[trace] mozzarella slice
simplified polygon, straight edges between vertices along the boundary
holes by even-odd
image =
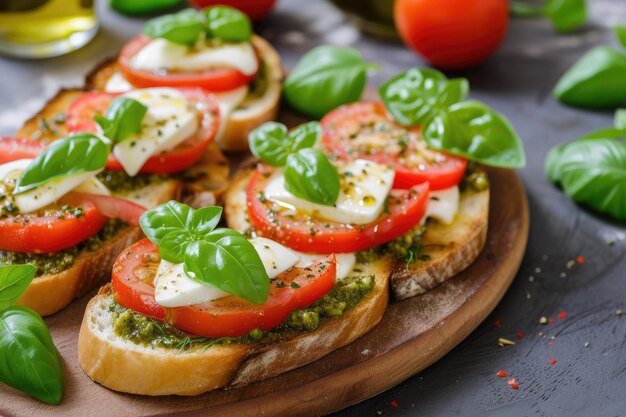
[[[119,71],[115,71],[109,78],[106,83],[104,89],[107,92],[111,92],[122,93],[127,92],[134,89],[134,86],[127,81]]]
[[[71,191],[97,174],[102,170],[97,170],[55,179],[54,179],[32,190],[19,194],[13,196],[14,202],[21,213],[28,213],[36,211],[56,201],[64,195]]]
[[[285,187],[285,181],[282,171],[277,172],[269,181],[265,190],[265,197],[281,205],[305,212],[335,222],[361,225],[371,223],[379,217],[384,208],[385,201],[392,187],[395,174],[394,170],[388,166],[364,160],[355,160],[338,168],[340,176],[340,193],[335,206],[327,206],[310,202],[295,196],[287,191]]]
[[[213,93],[217,97],[220,114],[220,122],[216,136],[216,140],[219,141],[224,133],[230,115],[245,99],[248,93],[249,87],[245,85],[226,92],[218,93]]]
[[[132,58],[131,65],[137,69],[149,71],[160,71],[164,70],[179,71],[199,71],[216,68],[233,68],[246,75],[254,75],[258,69],[258,61],[253,47],[250,42],[214,44],[209,41],[201,40],[192,47],[175,43],[160,38],[152,41],[145,46]]]
[[[341,280],[347,277],[352,271],[356,262],[356,257],[355,253],[341,253],[335,254],[336,260],[336,279]],[[326,255],[316,254],[310,254],[299,252],[296,253],[300,256],[300,261],[295,265],[299,267],[306,267],[316,260],[327,256]]]
[[[154,282],[155,288],[155,299],[157,303],[165,307],[178,307],[202,303],[231,295],[218,288],[207,284],[201,284],[191,279],[185,274],[183,264],[174,264],[161,259]],[[281,273],[286,271],[298,262],[300,258],[294,251],[274,241],[264,238],[255,238],[250,241],[257,251],[269,277],[274,278]]]
[[[143,120],[141,131],[136,133],[114,146],[113,153],[129,175],[134,176],[150,157],[163,151],[171,149],[194,134],[198,128],[198,122],[197,113],[193,104],[188,101],[180,91],[170,88],[152,88],[148,89],[135,90],[123,95],[136,100],[147,106],[148,110]]]
[[[446,189],[435,191],[430,191],[429,196],[429,200],[425,218],[430,217],[434,218],[446,224],[450,224],[454,219],[458,211],[460,196],[459,186],[454,186]]]
[[[108,196],[112,194],[109,189],[100,181],[96,177],[92,177],[75,188],[74,190],[80,192],[96,195],[104,195]]]
[[[0,180],[4,180],[9,179],[17,180],[21,174],[22,171],[31,163],[33,159],[27,158],[13,161],[0,165]]]

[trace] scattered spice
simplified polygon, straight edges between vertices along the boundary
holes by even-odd
[[[567,276],[568,275],[564,272],[561,272],[560,275],[561,278],[566,278]]]
[[[523,332],[519,331],[518,333],[517,331],[516,337],[519,339],[523,339],[524,337],[524,336]]]
[[[549,362],[550,365],[555,365],[557,363],[556,359],[551,359]]]
[[[508,339],[503,338],[499,338],[498,341],[499,345],[503,346],[506,345],[513,345],[517,344],[515,342]]]
[[[534,282],[534,278],[532,275],[528,277],[528,281],[530,282]]]
[[[546,317],[544,316],[543,316],[539,319],[539,323],[543,325],[547,324],[548,321]]]
[[[623,310],[618,308],[615,313],[618,317],[619,316],[623,315]]]
[[[384,413],[383,412],[379,410],[375,413],[379,416],[380,416]]]
[[[539,274],[540,272],[541,274],[541,268],[537,267],[536,269],[535,267],[535,273]]]
[[[573,260],[568,260],[566,264],[567,269],[571,269],[575,264],[575,261]]]
[[[585,342],[584,345],[584,347],[587,347],[591,344],[589,342]]]
[[[516,381],[515,378],[512,378],[508,380],[508,384],[510,385],[512,389],[519,389],[519,385]]]
[[[552,324],[556,322],[555,321],[553,318],[549,318],[548,321],[551,325]]]
[[[390,405],[395,408],[397,408],[399,405],[397,401],[394,400],[390,402]]]
[[[579,264],[584,264],[585,262],[585,258],[583,256],[579,256],[576,258],[576,262]]]
[[[562,311],[558,313],[558,318],[561,319],[565,319],[567,316],[567,312],[563,311]]]
[[[498,319],[494,321],[493,326],[497,328],[499,328],[501,326],[502,322],[502,320]]]
[[[504,370],[500,370],[496,373],[496,377],[497,376],[501,378],[507,377],[508,375],[508,373]]]
[[[551,341],[546,344],[550,347],[552,346],[552,342]]]

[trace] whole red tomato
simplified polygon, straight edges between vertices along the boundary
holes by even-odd
[[[396,0],[394,14],[396,26],[404,42],[435,67],[454,69],[472,66],[482,62],[494,52],[504,38],[508,25],[509,13],[507,0]]]
[[[197,8],[202,8],[215,5],[228,5],[237,8],[249,16],[251,20],[258,20],[266,16],[273,8],[275,6],[276,0],[189,0],[190,3]]]

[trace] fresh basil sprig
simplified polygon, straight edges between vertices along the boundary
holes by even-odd
[[[561,185],[565,193],[576,202],[585,204],[599,211],[610,215],[619,220],[626,220],[626,130],[606,129],[573,141],[556,146],[549,151],[545,163],[546,175],[551,182]],[[617,140],[614,136],[621,136]]]
[[[626,53],[606,47],[596,47],[589,51],[572,66],[559,80],[554,90],[555,97],[560,101],[568,105],[584,107],[601,107],[616,106],[626,103],[626,61]]]
[[[385,107],[394,119],[405,125],[421,125],[424,139],[430,148],[452,153],[486,165],[511,168],[522,168],[525,164],[525,154],[520,138],[506,119],[482,103],[475,101],[463,101],[468,92],[469,85],[466,79],[456,79],[448,80],[441,72],[430,69],[411,69],[392,78],[380,87],[379,92]]]
[[[147,237],[158,247],[162,258],[173,263],[184,263],[184,270],[190,278],[202,284],[207,284],[254,303],[264,303],[269,293],[269,279],[262,262],[253,245],[241,234],[230,229],[216,228],[222,213],[222,208],[211,206],[195,210],[188,206],[173,200],[145,212],[140,219],[140,224]]]
[[[436,70],[423,68],[419,69],[415,68],[399,74],[382,84],[378,91],[387,109],[399,123],[407,125],[414,125],[423,124],[433,118],[437,112],[444,110],[451,105],[465,99],[469,90],[469,84],[467,80],[462,78],[448,80],[442,72]]]
[[[104,136],[116,143],[120,142],[126,139],[131,135],[140,131],[142,126],[142,122],[148,109],[144,104],[134,99],[120,96],[113,99],[110,103],[104,116],[98,115],[92,117],[99,125],[102,129]]]
[[[545,7],[545,13],[552,23],[555,29],[560,32],[570,32],[582,26],[587,21],[587,0],[546,0]]]
[[[161,16],[148,21],[144,27],[143,33],[152,38],[162,38],[174,43],[186,45],[193,45],[200,39],[200,35],[204,32],[207,38],[213,38],[225,41],[249,41],[252,35],[251,23],[247,15],[232,7],[220,5],[209,7],[199,11],[191,8],[182,10],[176,13]]]
[[[314,121],[301,125],[289,132],[284,124],[273,122],[268,122],[258,127],[249,134],[249,145],[253,154],[267,164],[277,167],[284,167],[285,186],[288,191],[297,197],[316,203],[326,205],[332,205],[336,202],[340,188],[339,175],[337,169],[324,154],[312,148],[322,135],[322,129],[319,123]]]
[[[360,53],[354,48],[324,45],[315,48],[305,54],[287,77],[284,86],[284,97],[291,106],[301,112],[319,119],[331,110],[341,105],[359,100],[365,87],[367,70],[378,67],[364,61]]]
[[[49,332],[43,320],[32,310],[28,308],[14,305],[17,300],[28,286],[34,277],[36,269],[32,264],[24,265],[4,265],[0,267],[0,381],[50,404],[58,404],[62,397],[64,376],[60,356],[53,343]]]
[[[82,133],[55,141],[47,147],[26,167],[17,181],[14,194],[24,193],[50,181],[54,179],[87,172],[100,170],[105,166],[109,152],[109,146],[96,136],[88,133]]]

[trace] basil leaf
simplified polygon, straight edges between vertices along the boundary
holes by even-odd
[[[143,33],[152,38],[162,38],[174,43],[186,45],[191,45],[197,42],[203,29],[203,24],[201,14],[194,9],[189,8],[180,11],[174,14],[169,14],[154,18],[148,21],[143,29]]]
[[[609,138],[596,138],[594,139],[581,139],[554,147],[548,154],[546,161],[546,172],[550,181],[561,185],[565,193],[576,202],[586,204],[599,211],[610,215],[619,220],[626,220],[626,141]]]
[[[314,146],[322,134],[322,130],[321,125],[317,122],[313,121],[299,126],[292,131],[288,133],[285,125],[275,122],[268,122],[262,125],[251,132],[249,136],[249,145],[252,152],[256,157],[273,166],[284,166],[288,155],[301,149]]]
[[[204,9],[205,21],[204,30],[208,37],[221,39],[227,41],[250,41],[252,34],[252,28],[250,20],[247,15],[235,8],[226,6],[209,7]]]
[[[58,404],[61,400],[63,389],[63,371],[59,354],[53,343],[49,332],[43,320],[31,309],[19,306],[12,306],[0,312],[0,370],[0,380],[8,385],[35,397],[40,400],[50,404]]]
[[[613,128],[605,128],[607,129],[602,129],[598,131],[587,134],[578,139],[607,139],[605,138],[614,139],[624,138],[626,134],[625,130]]]
[[[626,54],[606,47],[596,47],[588,52],[565,73],[559,80],[554,90],[554,95],[559,101],[573,106],[590,107],[599,107],[616,106],[626,103],[626,64]]]
[[[198,236],[203,236],[214,230],[218,224],[223,211],[222,207],[214,206],[207,206],[194,211],[192,215],[192,220],[189,229],[192,234]]]
[[[626,108],[622,109],[617,109],[615,113],[614,122],[615,128],[622,131],[626,130]]]
[[[618,24],[613,27],[613,29],[614,33],[617,39],[623,47],[626,47],[626,26]]]
[[[291,106],[302,113],[319,118],[331,110],[341,105],[360,100],[365,86],[367,69],[373,67],[364,61],[360,53],[353,48],[332,46],[325,45],[317,47],[305,54],[287,77],[284,86],[284,97]]]
[[[285,125],[275,122],[267,122],[250,132],[248,139],[250,149],[253,154],[267,164],[274,166],[283,166],[289,153],[289,145],[287,142],[287,129]]]
[[[379,89],[380,96],[386,108],[399,123],[406,125],[417,125],[424,124],[432,118],[438,111],[446,108],[453,104],[463,100],[468,95],[469,85],[467,79],[457,79],[449,80],[440,72],[435,69],[411,69],[395,76],[383,84]]]
[[[94,116],[93,118],[101,127],[105,136],[115,142],[120,142],[127,138],[131,135],[141,130],[143,120],[148,109],[144,104],[134,99],[120,96],[113,99],[110,104],[106,112],[105,117],[101,116]]]
[[[545,4],[545,12],[547,16],[551,21],[556,30],[560,32],[568,32],[576,29],[583,25],[587,19],[587,4],[586,0],[547,0]]]
[[[41,152],[26,168],[22,173],[17,182],[14,194],[19,194],[33,189],[54,179],[102,169],[106,164],[109,152],[109,146],[96,136],[88,133],[83,133],[55,141]]]
[[[511,125],[506,119],[483,104],[475,101],[468,101],[452,105],[448,110],[439,112],[425,127],[423,136],[429,147],[462,156],[468,159],[491,166],[513,168],[522,168],[525,164],[525,156],[521,140]]]
[[[143,213],[140,218],[140,226],[147,237],[157,246],[161,246],[163,240],[171,233],[185,233],[188,229],[188,225],[192,223],[194,209],[184,204],[172,200],[160,205]]]
[[[3,310],[15,304],[15,303],[23,293],[32,281],[36,272],[36,267],[30,264],[24,264],[22,265],[0,265],[0,310]]]
[[[136,16],[144,14],[157,13],[169,9],[178,5],[182,0],[152,0],[148,1],[144,0],[108,0],[111,8],[120,13],[133,16]]]
[[[305,148],[288,156],[286,164],[284,168],[285,188],[291,193],[297,197],[302,198],[315,203],[332,206],[337,200],[340,188],[339,177],[337,169],[328,159],[323,153],[316,149],[310,148]]]
[[[238,297],[254,303],[264,303],[269,293],[269,279],[261,260],[253,245],[242,235],[232,235],[233,231],[229,231],[229,235],[223,236],[218,233],[219,237],[214,240],[211,232],[204,240],[189,243],[185,252],[185,261],[184,268],[186,273],[196,281],[212,285]]]

